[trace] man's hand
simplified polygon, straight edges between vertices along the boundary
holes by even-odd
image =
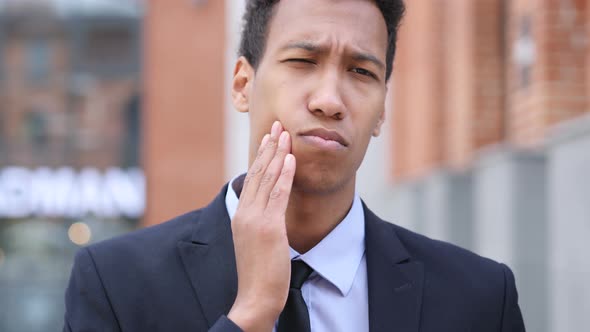
[[[276,122],[272,125],[271,134],[264,137],[259,148],[256,159],[251,166],[245,179],[237,210],[232,222],[232,228],[238,276],[238,293],[228,317],[245,331],[271,331],[277,318],[285,305],[288,294],[290,278],[290,259],[285,220],[285,216],[296,167],[294,157],[291,153],[291,140],[288,132],[284,131],[280,123]]]

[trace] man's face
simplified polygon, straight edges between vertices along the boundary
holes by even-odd
[[[364,157],[370,138],[377,135],[383,121],[386,90],[385,63],[387,44],[387,32],[383,15],[372,0],[281,0],[275,7],[275,13],[269,24],[265,52],[255,72],[243,58],[238,63],[234,80],[234,102],[240,111],[250,112],[250,163],[254,160],[261,139],[270,129],[273,122],[279,120],[291,136],[293,153],[296,159],[297,167],[293,188],[305,192],[328,193],[354,183],[356,172]],[[241,75],[248,78],[244,85],[235,80]]]

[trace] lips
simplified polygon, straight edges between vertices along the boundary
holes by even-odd
[[[328,141],[336,142],[345,147],[349,145],[348,141],[341,135],[336,131],[323,128],[316,128],[300,133],[300,136],[313,137],[322,139]]]

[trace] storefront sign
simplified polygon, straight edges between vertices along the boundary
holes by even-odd
[[[119,168],[110,168],[103,172],[93,168],[87,168],[77,171],[69,167],[54,169],[44,167],[32,170],[21,167],[7,167],[0,170],[0,218],[23,218],[32,216],[47,217],[76,218],[90,214],[104,218],[113,218],[120,217],[137,218],[143,215],[145,207],[145,178],[143,173],[140,169],[134,168],[124,170]]]

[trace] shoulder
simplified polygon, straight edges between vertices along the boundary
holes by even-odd
[[[499,268],[500,263],[488,258],[479,255],[471,251],[448,242],[433,239],[391,223],[393,230],[413,258],[432,264],[438,264],[452,267],[456,265],[461,266],[467,266],[470,268],[480,270],[495,269]]]
[[[468,250],[447,242],[433,239],[396,225],[390,225],[413,259],[423,263],[427,288],[439,289],[441,293],[446,293],[458,295],[465,295],[466,299],[471,297],[494,302],[498,300],[498,295],[504,294],[506,289],[515,287],[513,274],[509,267],[504,264],[482,256]]]
[[[453,244],[444,241],[433,239],[380,218],[364,204],[365,213],[366,233],[367,240],[382,243],[379,247],[385,249],[388,254],[397,256],[396,260],[409,258],[410,260],[422,262],[426,268],[452,273],[460,273],[468,271],[468,276],[473,273],[477,274],[493,272],[503,272],[505,266],[491,259],[479,255],[471,251]],[[376,247],[375,245],[368,244],[369,246]]]
[[[90,245],[80,250],[78,256],[86,254],[93,260],[95,264],[103,266],[109,266],[124,265],[133,262],[137,264],[151,260],[156,262],[160,258],[165,259],[165,257],[176,252],[176,247],[179,242],[186,241],[190,241],[191,236],[202,210],[195,210],[156,225],[140,229],[109,239]]]
[[[459,273],[467,276],[493,273],[503,275],[506,267],[505,265],[489,258],[484,257],[464,248],[458,246],[444,241],[433,239],[423,235],[393,224],[391,226],[412,257],[429,265],[433,269]]]
[[[380,219],[366,209],[367,242],[367,255],[372,247],[373,253],[380,252],[377,256],[392,257],[391,261],[409,278],[419,286],[421,296],[422,312],[424,316],[436,317],[437,326],[425,329],[462,330],[459,325],[474,331],[498,331],[504,326],[515,326],[514,331],[523,331],[517,293],[513,273],[506,265],[484,257],[450,243],[433,239]],[[380,266],[388,261],[373,259],[373,267],[368,265],[369,271],[382,271]],[[428,324],[435,321],[431,319]],[[447,329],[444,322],[448,323]]]
[[[473,323],[478,324],[485,321],[490,324],[501,324],[502,320],[498,318],[504,316],[506,310],[511,310],[515,313],[519,312],[516,287],[513,273],[507,265],[479,255],[450,243],[429,238],[425,236],[396,225],[390,224],[397,236],[408,252],[412,260],[419,262],[423,267],[424,310],[441,312],[436,303],[452,303],[453,309],[446,313],[450,317],[454,317],[455,312],[468,313],[472,317],[490,317],[489,321],[483,319]]]
[[[469,293],[473,291],[473,295],[491,296],[495,297],[498,291],[503,290],[513,279],[512,273],[506,265],[488,258],[479,255],[471,251],[447,242],[433,239],[389,222],[377,218],[373,221],[379,224],[378,229],[383,232],[393,233],[395,243],[399,240],[400,245],[396,246],[396,250],[407,251],[402,257],[407,257],[411,261],[418,262],[423,265],[424,269],[425,280],[430,287],[440,289],[442,293],[450,292]]]
[[[479,255],[470,251],[447,242],[432,239],[394,224],[389,224],[403,244],[413,260],[421,262],[424,269],[424,310],[429,310],[441,312],[441,307],[435,304],[452,300],[453,305],[450,311],[445,313],[450,317],[459,312],[464,313],[469,313],[469,317],[480,317],[474,322],[475,330],[487,330],[492,326],[504,326],[504,330],[510,325],[510,331],[524,331],[524,326],[518,303],[518,293],[516,289],[514,274],[507,265]],[[491,317],[487,321],[481,317]]]

